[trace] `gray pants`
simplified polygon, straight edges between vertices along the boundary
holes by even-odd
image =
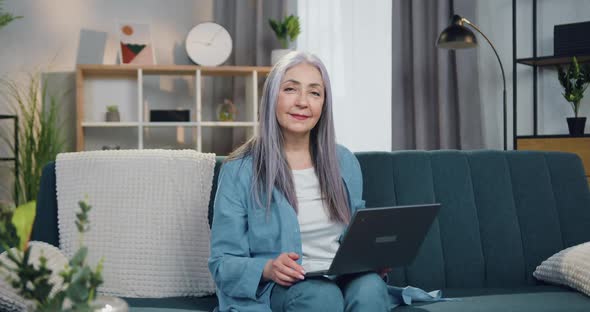
[[[334,280],[326,278],[312,278],[297,283],[289,287],[284,287],[279,285],[275,285],[271,294],[271,308],[273,312],[312,311],[370,311],[374,312],[383,311],[389,311],[391,304],[387,289],[386,283],[375,273],[365,273],[365,274],[345,276]]]

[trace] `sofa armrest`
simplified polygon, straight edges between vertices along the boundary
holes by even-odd
[[[56,185],[55,162],[53,161],[44,166],[40,183],[40,188],[37,199],[37,204],[36,215],[31,236],[31,240],[41,241],[46,242],[59,248],[59,238],[57,216],[57,200]]]

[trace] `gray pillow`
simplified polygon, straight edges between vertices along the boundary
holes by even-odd
[[[535,278],[549,283],[568,286],[590,296],[590,242],[582,244],[565,249],[555,254],[540,264],[536,269],[533,274]]]
[[[31,241],[28,248],[31,248],[30,261],[36,268],[39,264],[39,258],[42,254],[47,260],[47,267],[52,270],[50,282],[54,284],[51,294],[53,295],[63,287],[63,279],[58,273],[63,270],[68,261],[67,259],[59,249],[45,242]],[[0,267],[0,311],[28,311],[27,306],[31,306],[32,302],[27,301],[20,297],[10,284],[5,279],[6,274],[14,274]],[[7,253],[3,252],[0,256],[0,260],[4,265],[13,266],[12,262],[7,257]]]
[[[0,279],[0,311],[12,312],[16,312],[27,311],[27,304],[25,300],[17,294],[13,287],[5,281],[2,276]]]

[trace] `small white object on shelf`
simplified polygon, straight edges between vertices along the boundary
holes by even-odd
[[[229,144],[233,149],[249,137],[256,134],[258,123],[259,94],[265,77],[270,73],[271,67],[241,66],[229,66],[207,67],[191,65],[79,65],[77,69],[76,94],[77,127],[76,132],[76,151],[97,150],[104,146],[119,146],[123,149],[166,148],[183,148],[194,149],[200,152],[214,152],[222,155],[226,153]],[[161,122],[150,122],[146,112],[155,101],[158,109],[166,108],[152,98],[148,102],[144,89],[146,76],[182,76],[195,82],[189,89],[194,91],[189,100],[183,104],[182,108],[190,110],[192,117],[190,121]],[[240,121],[217,121],[215,114],[217,103],[212,103],[203,81],[214,77],[238,77],[245,82],[243,98],[240,108]],[[117,122],[104,122],[104,102],[117,103],[123,120]],[[226,129],[235,129],[227,140],[231,143],[220,142],[220,137],[215,133],[227,133]],[[172,91],[167,93],[168,97],[178,96]],[[210,117],[206,111],[214,112]],[[175,127],[177,131],[168,130]]]

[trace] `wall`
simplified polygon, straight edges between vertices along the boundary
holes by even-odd
[[[64,98],[62,115],[66,121],[67,144],[69,149],[73,148],[75,117],[74,95],[74,72],[81,28],[108,33],[104,59],[105,64],[118,64],[117,49],[117,30],[119,21],[143,22],[151,24],[157,64],[191,64],[184,50],[184,42],[186,34],[198,22],[213,20],[213,0],[179,0],[171,1],[149,0],[54,0],[50,1],[28,0],[5,0],[4,5],[5,11],[25,17],[13,22],[0,30],[0,77],[18,78],[29,72],[40,70],[50,77],[51,89],[67,93]],[[189,97],[191,92],[183,81],[176,78],[171,80],[150,79],[146,88],[154,91],[152,98],[157,99],[176,88],[183,88],[181,93]],[[0,164],[0,199],[9,198],[12,191],[12,176],[5,164]],[[0,104],[0,114],[11,112],[5,102]],[[0,145],[0,155],[6,155],[7,147],[4,143]]]
[[[512,0],[483,1],[477,0],[478,12],[476,17],[466,17],[479,26],[495,45],[501,58],[506,72],[508,95],[508,147],[512,147],[512,104],[513,100],[512,79]],[[486,147],[495,148],[502,148],[502,88],[500,72],[497,60],[491,49],[479,36],[480,40],[478,69],[479,73],[481,99],[486,122],[483,126],[486,139]],[[562,97],[562,89],[557,79],[557,71],[553,68],[540,68],[538,75],[538,134],[568,134],[565,118],[573,115],[570,105]],[[583,0],[567,0],[561,1],[537,0],[537,56],[553,55],[553,25],[577,22],[590,20],[590,2]],[[518,88],[517,93],[517,126],[519,135],[529,135],[533,133],[533,99],[532,66],[517,65]],[[532,57],[532,0],[517,2],[517,58]],[[590,116],[590,97],[586,94],[580,112],[580,116]],[[590,123],[586,124],[586,132],[590,132]]]

